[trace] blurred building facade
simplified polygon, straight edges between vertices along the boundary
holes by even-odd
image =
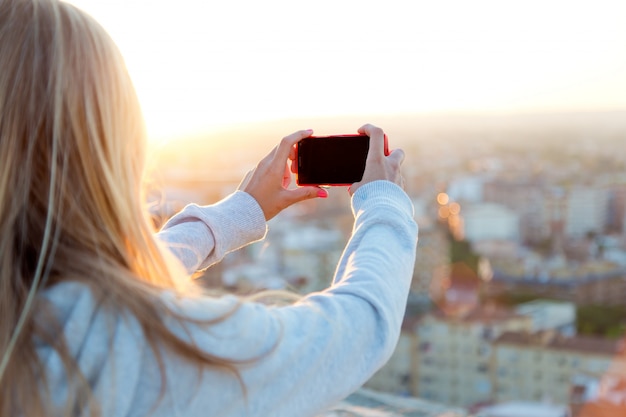
[[[568,407],[574,407],[596,401],[626,402],[626,394],[615,387],[626,386],[626,346],[623,341],[575,335],[573,329],[575,314],[572,303],[541,300],[522,304],[516,309],[478,307],[464,316],[452,316],[441,313],[429,313],[418,319],[406,319],[398,349],[388,364],[367,383],[368,387],[379,389],[384,386],[391,387],[394,394],[418,396],[427,400],[476,410],[491,404],[515,402],[552,404]]]
[[[621,341],[607,340],[596,338],[578,336],[566,337],[553,331],[532,332],[506,332],[494,341],[494,402],[504,402],[517,400],[563,404],[581,404],[597,399],[600,394],[601,379],[615,376],[624,377],[626,369],[626,362],[620,359],[623,347]]]
[[[430,314],[421,319],[416,326],[417,346],[418,357],[416,361],[414,390],[417,396],[431,400],[465,407],[491,401],[493,385],[491,374],[492,341],[506,331],[530,329],[531,321],[528,317],[519,315],[514,312],[487,308],[478,308],[461,317],[449,317],[443,314]]]
[[[493,279],[483,285],[483,293],[489,297],[497,297],[501,295],[514,293],[523,294],[536,294],[544,297],[574,302],[578,305],[594,304],[615,305],[622,305],[626,296],[626,271],[623,267],[607,262],[597,262],[584,265],[565,265],[561,268],[549,269],[540,268],[533,270],[504,271],[498,268],[494,268]]]
[[[478,242],[486,240],[518,241],[520,238],[520,220],[519,215],[512,210],[503,205],[492,203],[477,203],[466,205],[462,213],[463,235],[466,240],[470,242]]]

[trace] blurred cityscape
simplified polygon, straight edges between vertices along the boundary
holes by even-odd
[[[369,381],[360,395],[386,395],[431,405],[433,410],[403,414],[406,405],[378,415],[577,416],[626,416],[626,113],[609,113],[529,115],[411,115],[379,117],[375,122],[388,132],[391,148],[402,147],[407,155],[402,169],[420,230],[416,265],[401,338],[392,360]],[[303,294],[325,288],[330,282],[337,262],[351,230],[353,220],[346,188],[332,188],[328,199],[316,199],[291,207],[271,221],[267,239],[230,254],[198,277],[205,285],[244,294],[266,289],[290,289]],[[301,128],[313,127],[318,134],[352,133],[363,121],[344,119],[296,121],[242,127],[211,136],[178,140],[162,146],[153,155],[149,202],[157,226],[187,203],[212,204],[235,190],[240,180],[284,135]],[[331,415],[363,415],[348,408]]]

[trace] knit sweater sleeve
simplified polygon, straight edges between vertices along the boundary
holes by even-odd
[[[274,308],[251,302],[240,302],[233,297],[217,299],[171,300],[172,305],[190,317],[200,319],[214,319],[222,313],[222,320],[209,326],[193,325],[177,328],[178,323],[169,323],[181,338],[188,338],[213,355],[241,362],[239,373],[241,380],[219,371],[205,371],[198,377],[197,367],[174,355],[166,357],[168,387],[165,403],[180,415],[197,416],[206,415],[298,417],[313,416],[356,390],[384,364],[392,354],[398,340],[414,265],[417,239],[417,226],[413,219],[412,205],[406,194],[393,183],[384,180],[362,185],[353,197],[352,204],[355,220],[353,232],[338,265],[332,286],[324,291],[308,295],[293,305]]]
[[[263,211],[253,197],[242,191],[237,191],[218,203],[208,206],[188,205],[182,211],[171,218],[157,235],[158,239],[180,260],[189,274],[218,262],[229,252],[261,239],[265,236],[267,229]]]

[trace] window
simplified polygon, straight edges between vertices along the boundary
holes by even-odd
[[[434,365],[435,363],[434,359],[430,357],[422,357],[422,364],[430,366],[430,365]]]
[[[482,331],[481,337],[485,340],[492,340],[494,336],[494,333],[492,328],[488,326],[487,326],[483,328]]]
[[[488,344],[484,343],[482,343],[478,346],[477,350],[477,354],[481,357],[485,357],[490,355],[491,353],[491,348]]]
[[[429,352],[431,348],[431,343],[429,342],[423,342],[419,344],[418,350],[421,352]]]

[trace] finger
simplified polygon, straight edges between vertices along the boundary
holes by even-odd
[[[309,129],[295,132],[283,138],[276,150],[275,157],[279,160],[287,160],[294,145],[301,140],[312,135],[313,130]]]
[[[297,158],[296,151],[296,146],[292,146],[289,152],[289,163],[291,172],[295,174],[295,173],[297,173],[296,156]]]
[[[294,146],[292,146],[289,152],[289,156],[288,158],[292,161],[294,161],[296,157],[296,147]]]
[[[288,188],[291,182],[291,174],[289,166],[286,162],[285,165],[283,176],[282,183],[283,188]]]
[[[361,134],[367,134],[370,138],[370,149],[373,152],[368,152],[368,160],[371,156],[375,157],[384,156],[384,131],[376,126],[370,124],[366,124],[359,128],[358,131]]]

